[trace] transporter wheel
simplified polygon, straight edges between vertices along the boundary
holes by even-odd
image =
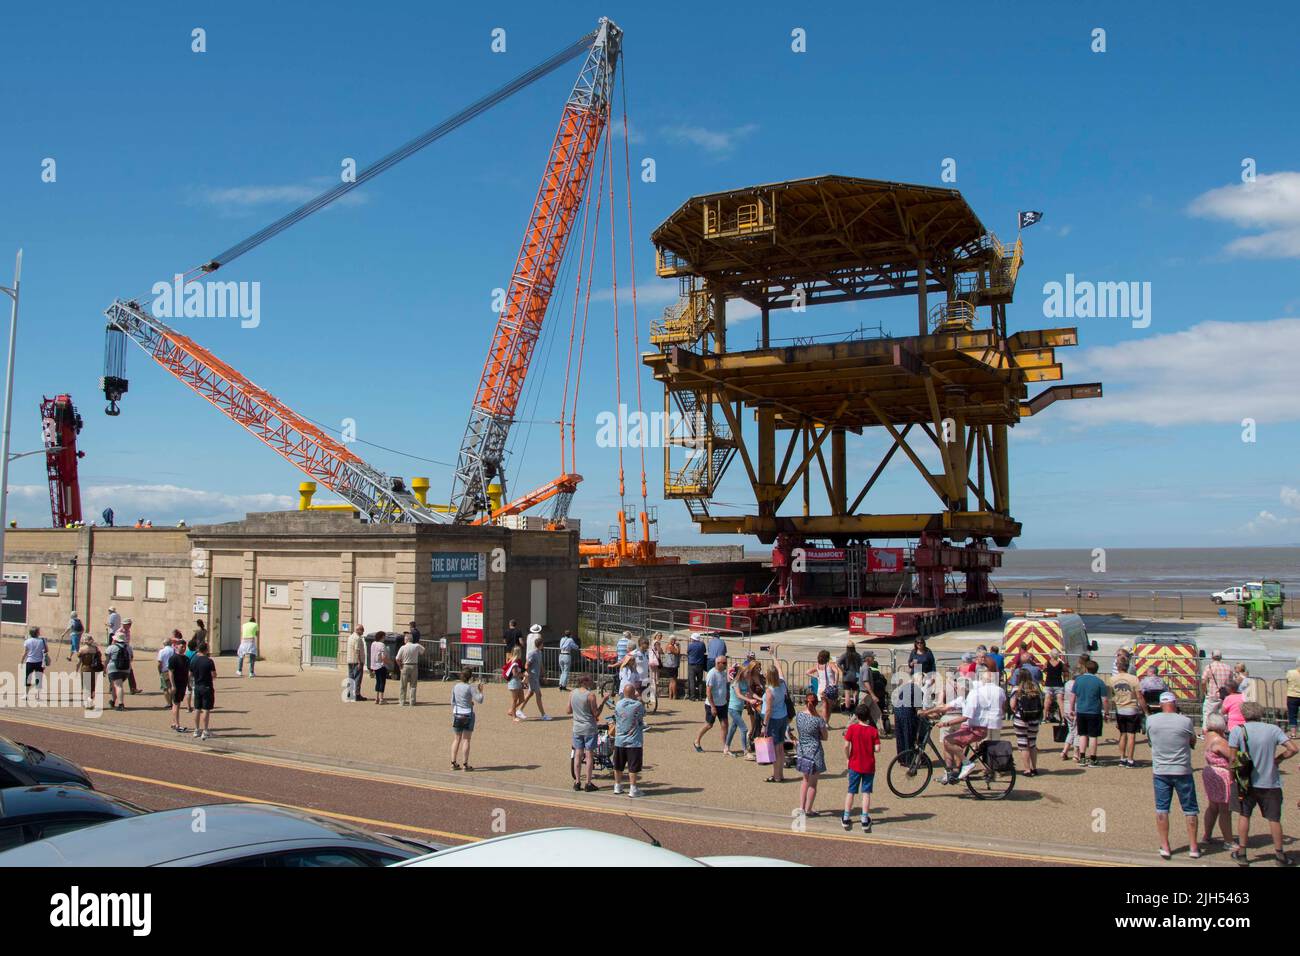
[[[1273,629],[1281,630],[1284,625],[1283,616],[1283,611],[1281,607],[1275,607],[1271,613],[1270,618],[1270,623]]]
[[[1248,617],[1246,607],[1238,605],[1236,612],[1237,628],[1244,628],[1248,627]]]

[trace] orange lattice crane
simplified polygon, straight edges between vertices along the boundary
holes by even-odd
[[[609,89],[622,31],[605,18],[598,28],[516,78],[263,229],[180,277],[181,286],[200,280],[563,65],[586,54],[579,79],[570,95],[519,259],[475,407],[499,416],[508,429],[556,273],[591,164],[591,152],[607,122]],[[163,368],[306,474],[350,503],[374,522],[443,522],[449,519],[443,509],[428,506],[421,489],[409,489],[402,479],[384,474],[204,347],[159,321],[138,299],[118,299],[106,311],[105,372],[100,382],[112,416],[129,387],[125,372],[125,343],[129,338]],[[570,497],[581,476],[567,473],[529,496],[528,506],[556,496]],[[524,508],[512,502],[497,513],[516,513]],[[455,521],[476,517],[456,510]]]
[[[611,21],[602,18],[586,60],[564,110],[505,297],[459,453],[450,504],[457,523],[475,522],[489,510],[487,489],[492,482],[500,483],[505,494],[504,462],[507,436],[516,416],[531,358],[539,337],[559,268],[594,166],[598,144],[608,125],[611,93],[623,32]],[[549,483],[565,507],[581,476],[567,473]],[[535,504],[549,495],[546,486],[520,500]],[[517,506],[513,502],[493,514],[505,514]]]

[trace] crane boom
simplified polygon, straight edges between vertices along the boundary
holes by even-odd
[[[63,528],[78,524],[82,521],[82,509],[78,473],[78,460],[84,453],[78,451],[76,445],[77,436],[83,428],[82,418],[74,406],[70,394],[61,394],[52,399],[44,398],[41,405],[43,443],[46,450],[46,462],[50,496],[52,527]]]
[[[311,478],[334,491],[374,522],[433,522],[445,520],[419,501],[399,478],[391,478],[371,466],[346,447],[200,345],[149,315],[138,303],[116,300],[106,311],[110,353],[123,335],[141,347],[162,367]],[[105,392],[112,402],[114,384],[109,376],[102,381]]]
[[[470,523],[489,509],[487,490],[492,480],[500,483],[505,493],[504,461],[508,434],[517,412],[524,383],[578,209],[591,174],[598,145],[608,123],[611,91],[623,33],[612,21],[602,18],[578,79],[566,103],[506,293],[459,452],[450,503],[456,523]]]
[[[129,387],[125,374],[125,341],[132,340],[158,364],[315,481],[334,491],[374,522],[447,522],[449,517],[417,498],[400,479],[384,474],[203,347],[154,318],[138,301],[117,299],[106,310],[105,372],[101,382],[110,415],[119,415],[118,404]],[[576,135],[564,138],[565,150],[552,149],[553,178],[544,183],[537,203],[567,208],[576,202],[564,184],[569,169],[580,155],[588,170],[597,135],[590,135],[588,113],[605,114],[619,30],[603,18],[598,29],[359,172],[353,180],[336,186],[184,275],[183,283],[209,274],[494,106],[502,100],[586,52],[580,78],[566,105],[565,122]],[[556,247],[551,237],[558,219],[551,217],[549,226],[536,236],[546,267],[528,274],[547,275],[551,282],[563,252],[563,238]],[[553,494],[570,494],[580,475],[561,483]],[[567,237],[567,220],[561,233]]]

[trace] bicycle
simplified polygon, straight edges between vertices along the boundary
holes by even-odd
[[[930,783],[933,773],[934,763],[926,750],[932,751],[945,772],[944,756],[932,739],[933,722],[919,717],[920,724],[918,739],[924,739],[920,746],[899,753],[891,762],[887,770],[886,781],[891,791],[900,798],[909,798],[921,794]],[[1016,776],[1014,761],[1009,761],[1005,770],[995,769],[988,761],[987,746],[990,741],[984,740],[973,747],[968,745],[963,754],[963,761],[970,760],[977,766],[964,780],[969,792],[979,800],[1002,800],[1014,790]]]

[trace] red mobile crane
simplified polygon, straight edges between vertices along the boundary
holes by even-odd
[[[76,448],[77,436],[83,427],[82,418],[73,405],[70,395],[61,394],[52,399],[43,398],[40,408],[50,494],[52,525],[56,528],[62,528],[82,522],[81,502],[78,475],[78,459],[85,455]]]
[[[488,478],[501,481],[505,443],[574,219],[590,177],[595,149],[608,124],[610,93],[623,32],[609,20],[601,17],[597,29],[509,83],[357,173],[353,180],[339,184],[183,276],[182,284],[204,277],[583,53],[584,64],[566,105],[512,277],[461,451],[451,519],[459,523],[478,523],[489,515],[513,514],[558,495],[565,508],[582,476],[567,473],[502,508],[490,509],[485,492]],[[110,415],[119,414],[118,404],[129,387],[125,374],[125,342],[129,337],[157,363],[314,480],[333,490],[374,522],[441,522],[449,519],[398,478],[384,474],[203,347],[159,321],[137,300],[116,300],[106,311],[105,372],[101,382]]]

